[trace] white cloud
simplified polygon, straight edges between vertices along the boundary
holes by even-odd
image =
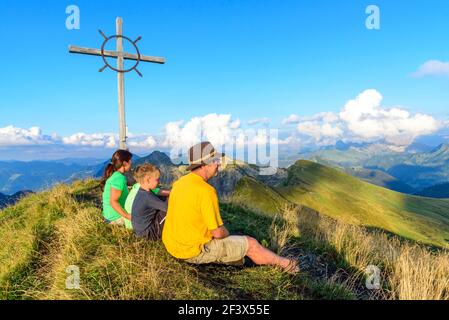
[[[67,137],[62,138],[63,143],[67,145],[80,146],[96,147],[111,148],[116,148],[118,144],[117,135],[112,133],[97,133],[91,134],[81,133],[77,133]]]
[[[58,136],[54,134],[50,136],[48,135],[43,135],[41,129],[37,127],[32,127],[28,129],[23,129],[12,126],[8,126],[0,129],[0,146],[4,147],[15,146],[41,145],[51,144],[59,140]]]
[[[371,89],[363,92],[354,99],[348,101],[343,108],[340,113],[321,113],[311,117],[305,118],[298,117],[304,121],[298,124],[298,130],[301,134],[313,137],[317,143],[333,144],[337,140],[343,138],[347,140],[360,141],[371,141],[384,139],[388,142],[399,145],[408,145],[418,136],[431,134],[438,130],[442,124],[431,116],[420,113],[412,115],[409,111],[399,107],[389,108],[382,107],[381,104],[383,97],[378,91]]]
[[[449,62],[443,62],[436,60],[431,60],[426,62],[422,65],[419,68],[416,72],[412,74],[412,76],[417,77],[421,77],[435,75],[449,76]]]
[[[417,136],[430,134],[438,130],[441,125],[433,117],[420,113],[413,115],[406,110],[397,107],[389,109],[381,107],[381,103],[383,98],[381,94],[375,90],[366,90],[359,95],[356,99],[348,101],[340,115],[340,119],[344,121],[350,133],[358,137],[366,139],[377,139],[384,138],[389,142],[400,144],[410,144]]]
[[[300,142],[300,140],[293,134],[283,139],[278,139],[278,144],[281,145],[286,145],[286,146],[295,144],[299,144]]]
[[[301,119],[298,115],[294,114],[291,115],[283,120],[282,123],[285,125],[292,124],[296,124],[300,122],[301,120]]]
[[[118,148],[119,143],[119,139],[117,134],[109,133],[97,133],[91,134],[81,133],[77,133],[62,139],[63,143],[67,145],[78,146],[84,146],[96,148],[102,148],[113,149]],[[127,145],[132,149],[142,150],[154,148],[157,144],[156,140],[150,135],[146,134],[136,134],[128,133]]]
[[[410,144],[417,136],[432,134],[443,126],[449,126],[449,120],[443,121],[438,121],[431,116],[421,113],[414,114],[402,107],[382,107],[383,96],[377,91],[372,89],[363,92],[353,99],[349,100],[342,108],[340,112],[323,112],[310,116],[301,116],[293,114],[283,120],[284,125],[296,123],[296,130],[288,126],[282,133],[282,139],[267,137],[266,133],[251,129],[242,129],[240,120],[232,118],[231,114],[211,114],[193,118],[187,121],[168,122],[165,126],[162,136],[152,136],[148,134],[128,134],[128,145],[132,151],[145,151],[157,148],[168,148],[183,151],[201,141],[210,140],[216,147],[234,145],[238,148],[268,142],[292,148],[296,145],[328,145],[333,144],[338,140],[358,142],[369,142],[383,139],[398,146],[404,146]],[[54,145],[56,149],[76,150],[81,151],[90,149],[105,152],[118,147],[118,135],[114,133],[78,133],[63,137],[54,134],[50,135],[43,134],[41,129],[37,127],[26,129],[11,126],[0,129],[0,147],[28,146]],[[248,124],[269,123],[270,119],[266,118],[249,120]]]
[[[182,148],[187,148],[203,140],[207,140],[216,145],[226,145],[234,136],[233,132],[240,127],[240,120],[232,120],[230,115],[210,114],[202,117],[194,117],[184,124],[184,121],[172,122],[168,123],[165,127],[165,140],[163,145],[167,147]]]
[[[0,148],[2,152],[3,159],[12,159],[28,161],[33,160],[59,159],[69,157],[86,157],[105,158],[109,157],[113,150],[118,148],[118,135],[111,133],[96,133],[92,134],[82,133],[78,133],[62,137],[55,134],[45,135],[40,128],[36,127],[25,129],[12,126],[0,128]],[[149,151],[159,146],[156,140],[153,136],[146,134],[130,134],[128,136],[127,144],[132,152],[143,153]]]
[[[337,126],[333,126],[329,123],[322,123],[311,121],[299,123],[297,128],[299,132],[306,134],[313,137],[318,141],[322,138],[331,138],[338,139],[342,137],[343,131]]]
[[[264,124],[268,124],[272,121],[268,118],[259,118],[255,119],[252,119],[247,122],[247,124],[253,126],[251,125]]]
[[[128,143],[129,147],[139,149],[149,149],[153,148],[157,146],[157,142],[156,141],[152,136],[147,136],[149,137],[143,137],[145,138],[135,141],[137,140],[130,139]]]
[[[282,123],[285,125],[294,124],[298,124],[302,122],[314,122],[319,121],[330,122],[334,122],[338,120],[338,115],[332,112],[323,112],[310,116],[301,116],[294,114],[291,115],[283,120]]]
[[[234,130],[239,129],[241,125],[241,121],[238,119],[230,123],[230,128]]]

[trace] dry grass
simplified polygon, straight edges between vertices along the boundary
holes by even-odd
[[[449,299],[449,251],[444,249],[438,250],[431,250],[427,247],[407,241],[402,241],[395,236],[390,236],[381,231],[371,231],[361,227],[348,225],[326,217],[321,216],[305,208],[298,208],[296,218],[296,224],[303,238],[309,239],[315,244],[326,250],[334,251],[342,260],[356,270],[355,274],[347,281],[349,286],[353,283],[364,279],[366,275],[366,268],[371,265],[379,267],[381,271],[381,280],[382,290],[371,292],[372,298],[418,300]],[[286,217],[292,217],[291,213],[287,212]]]
[[[32,270],[34,278],[43,279],[44,286],[31,286],[21,293],[22,297],[34,299],[107,299],[121,300],[130,299],[177,299],[209,297],[213,299],[213,294],[196,281],[195,270],[172,259],[163,249],[161,243],[150,242],[143,240],[138,240],[129,232],[121,228],[106,226],[102,220],[99,209],[89,205],[83,205],[72,196],[78,192],[75,187],[59,186],[53,189],[49,197],[48,206],[54,210],[60,210],[64,211],[64,217],[54,223],[54,236],[47,246],[38,269]],[[77,266],[80,270],[80,290],[67,290],[66,285],[67,278],[70,274],[66,272],[68,266]]]
[[[47,192],[27,198],[15,206],[1,212],[0,225],[0,238],[5,244],[0,250],[0,299],[71,299],[104,300],[179,299],[236,299],[242,296],[249,298],[257,297],[271,299],[278,296],[293,299],[300,297],[295,286],[291,284],[288,290],[284,288],[287,282],[282,272],[268,268],[259,268],[248,270],[211,268],[206,271],[181,262],[171,257],[160,242],[152,242],[135,238],[132,233],[119,227],[108,226],[103,222],[100,209],[96,205],[99,196],[94,193],[96,182],[90,181],[69,186],[58,186]],[[67,277],[72,275],[66,271],[69,266],[77,266],[80,271],[80,290],[71,290],[66,287]],[[257,281],[264,277],[270,273],[266,281]]]
[[[270,292],[277,292],[275,296],[287,299],[302,297],[302,286],[308,286],[309,292],[313,284],[296,283],[275,270],[268,268],[257,268],[240,271],[210,270],[207,275],[209,283],[205,282],[198,269],[179,262],[168,255],[160,243],[138,240],[126,230],[105,225],[101,219],[100,210],[87,197],[95,188],[96,182],[90,181],[68,186],[58,186],[47,192],[27,197],[18,204],[1,212],[0,223],[0,241],[4,244],[0,250],[0,298],[7,299],[206,299],[246,297],[271,298]],[[287,206],[277,216],[260,215],[259,221],[250,215],[243,217],[241,212],[229,213],[235,227],[259,232],[266,223],[267,239],[273,249],[282,255],[301,242],[317,254],[324,253],[335,256],[342,261],[342,268],[327,280],[327,284],[314,291],[332,290],[342,285],[352,293],[364,281],[366,266],[375,265],[381,269],[382,289],[372,292],[371,298],[396,299],[449,299],[449,252],[444,250],[434,250],[387,235],[383,232],[345,224],[300,207]],[[66,290],[67,266],[75,265],[80,268],[80,290]],[[229,282],[228,286],[220,287],[215,282]],[[84,197],[82,202],[77,196]]]
[[[291,237],[299,235],[297,231],[298,229],[296,224],[295,219],[297,212],[294,206],[285,205],[282,211],[274,216],[273,220],[270,227],[270,246],[277,254],[282,255],[292,249],[292,245],[290,241]]]

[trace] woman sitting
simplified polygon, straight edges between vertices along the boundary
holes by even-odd
[[[151,191],[157,188],[159,184],[160,172],[158,168],[150,164],[144,164],[139,169],[136,179],[140,185],[140,187],[133,202],[131,219],[133,228],[136,236],[146,238],[150,240],[159,240],[161,239],[163,227],[167,210],[168,203],[161,200]]]
[[[106,167],[102,182],[103,190],[103,215],[106,222],[112,225],[125,225],[125,219],[131,219],[131,217],[124,208],[128,193],[127,180],[125,176],[125,173],[131,170],[132,162],[132,155],[129,151],[123,150],[118,150],[113,154],[111,162]]]

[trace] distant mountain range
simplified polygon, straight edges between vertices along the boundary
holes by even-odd
[[[77,179],[83,179],[93,175],[98,169],[98,165],[88,165],[76,163],[73,160],[69,161],[57,160],[59,161],[40,161],[24,162],[14,161],[0,162],[0,192],[6,194],[13,194],[19,191],[26,190],[39,191],[50,187],[58,183],[67,183]]]
[[[407,148],[401,149],[380,143],[375,144],[351,145],[338,144],[333,147],[299,155],[298,157],[304,159],[341,169],[354,176],[359,177],[374,184],[388,188],[397,191],[411,194],[418,193],[422,190],[437,185],[449,182],[449,144],[442,144],[435,148],[420,144],[413,144]]]
[[[368,143],[345,143],[340,141],[333,146],[323,148],[282,158],[279,161],[286,166],[290,166],[300,159],[308,160],[339,169],[348,174],[379,186],[403,193],[424,195],[430,197],[449,197],[445,191],[444,184],[449,182],[449,144],[442,144],[435,148],[421,143],[415,143],[406,148],[401,148],[389,145],[384,142]],[[100,178],[104,174],[104,169],[109,161],[90,158],[82,159],[73,158],[51,161],[34,161],[30,162],[10,161],[0,161],[0,192],[9,196],[23,190],[39,191],[52,186],[57,183],[68,183],[74,180],[90,177]],[[156,151],[147,156],[141,157],[134,155],[134,167],[146,162],[152,163],[158,166],[162,172],[161,183],[169,185],[182,174],[186,164],[174,164],[166,153]],[[225,185],[218,185],[223,182],[215,182],[221,193],[226,194],[237,185],[238,178],[247,175],[253,177],[257,176],[257,167],[246,164],[245,166],[235,167],[230,171],[219,173],[231,175]],[[286,169],[280,168],[275,176],[265,176],[265,182],[271,184],[279,180],[279,176],[286,175]],[[131,185],[134,181],[131,172],[127,177]]]
[[[14,204],[23,197],[28,195],[33,192],[29,191],[20,191],[10,196],[0,193],[0,210],[6,207]]]
[[[449,199],[449,183],[446,183],[434,186],[425,189],[415,194],[417,195],[425,197],[436,198],[445,198]]]

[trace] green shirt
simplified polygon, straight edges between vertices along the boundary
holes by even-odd
[[[135,198],[140,188],[140,183],[135,183],[137,184],[134,184],[126,200],[125,206],[124,208],[127,212],[128,213],[132,215],[132,208],[134,201]],[[133,229],[131,221],[127,219],[125,219],[125,224],[126,228],[131,230]],[[158,195],[160,191],[160,188],[157,188],[153,190],[150,190],[156,195]]]
[[[112,208],[110,204],[110,200],[111,188],[113,188],[117,190],[122,191],[121,195],[119,199],[119,203],[123,209],[125,207],[125,203],[128,195],[128,190],[126,178],[122,173],[118,172],[114,172],[113,174],[106,182],[103,194],[103,217],[109,221],[114,221],[120,219],[122,216]]]

